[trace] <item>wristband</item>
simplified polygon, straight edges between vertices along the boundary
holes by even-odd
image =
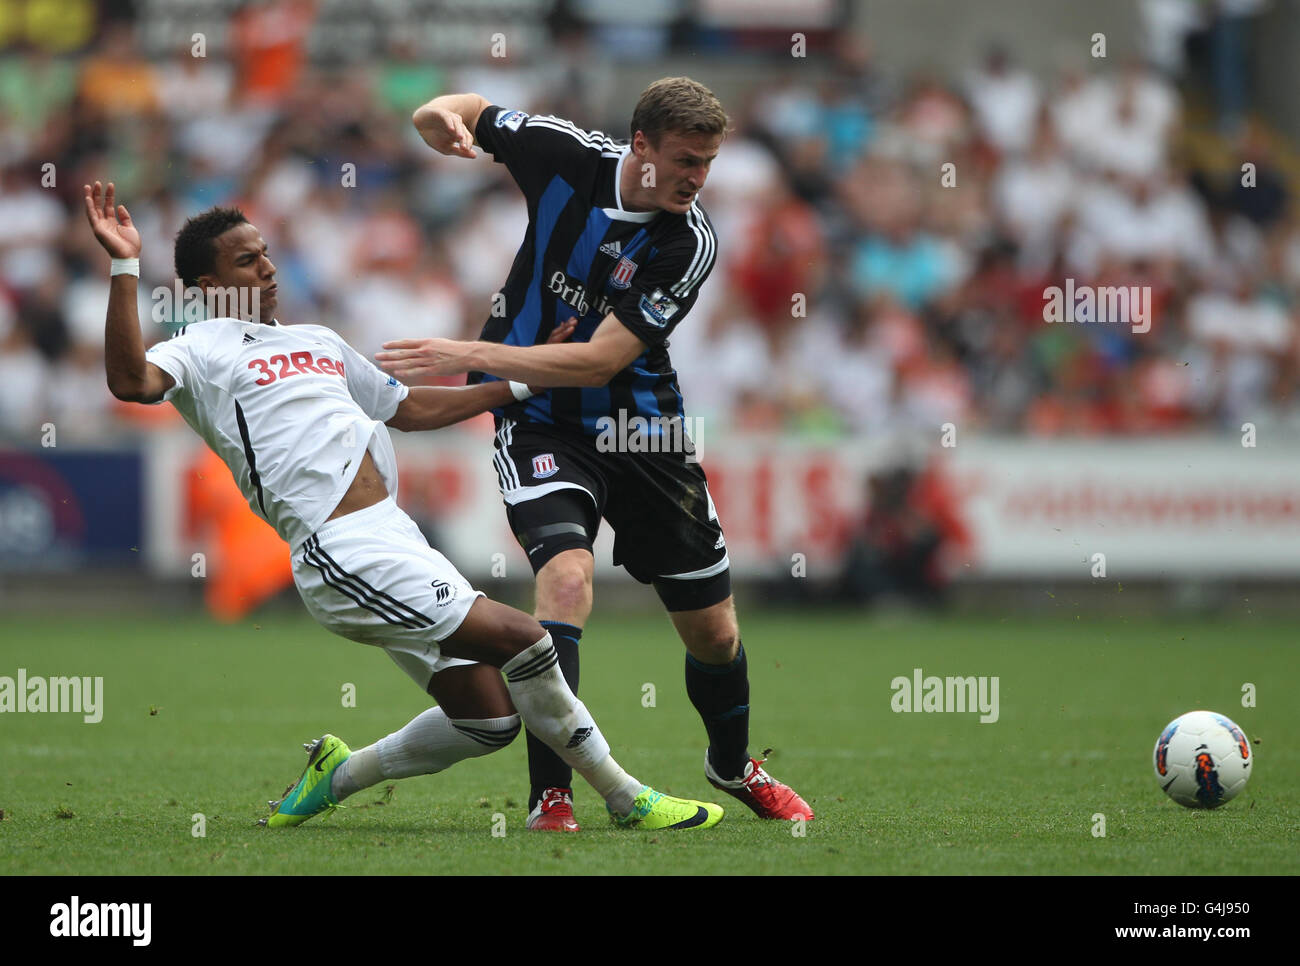
[[[515,381],[510,381],[509,385],[513,395],[516,400],[522,401],[529,398],[534,394],[526,384]]]
[[[111,265],[110,275],[115,276],[124,274],[139,277],[140,271],[139,269],[140,263],[139,257],[133,258],[112,258]]]

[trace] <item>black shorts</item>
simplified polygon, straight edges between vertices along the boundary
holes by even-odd
[[[554,555],[572,548],[592,549],[602,517],[615,531],[613,561],[642,583],[653,584],[670,611],[708,607],[730,596],[729,562],[725,542],[702,467],[681,452],[598,452],[595,438],[502,419],[496,435],[494,463],[511,526],[536,573]]]

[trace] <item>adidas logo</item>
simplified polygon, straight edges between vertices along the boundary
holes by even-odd
[[[615,258],[621,257],[621,246],[619,240],[615,240],[604,244],[598,249],[601,253],[609,255]]]
[[[241,346],[246,346],[252,344],[261,343],[259,342],[263,341],[253,336],[249,333],[245,332],[242,341]]]
[[[571,749],[575,748],[588,738],[592,732],[593,728],[587,727],[578,729],[575,731],[566,745],[566,749]]]

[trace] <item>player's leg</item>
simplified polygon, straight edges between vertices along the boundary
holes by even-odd
[[[686,649],[685,680],[687,694],[705,726],[710,744],[705,758],[711,774],[727,779],[741,778],[748,762],[749,690],[747,660],[740,637],[730,585],[729,566],[709,576],[658,578],[652,581]]]
[[[329,630],[351,639],[380,646],[419,683],[428,685],[431,663],[452,660],[484,663],[504,671],[511,705],[608,801],[618,821],[650,828],[709,827],[722,818],[719,806],[663,797],[626,774],[608,754],[608,746],[587,711],[562,681],[550,636],[528,615],[490,600],[474,590],[442,555],[428,546],[415,524],[391,500],[332,522],[294,551],[295,581],[310,612]],[[343,743],[329,735],[311,747],[307,769],[284,802],[274,804],[269,825],[295,825],[339,803],[329,791],[331,775],[351,754]],[[452,710],[482,713],[508,709],[499,702],[455,704]]]
[[[655,585],[686,648],[685,677],[688,696],[704,723],[710,741],[705,758],[706,776],[710,783],[736,797],[762,818],[789,820],[798,817],[811,821],[815,813],[792,788],[775,780],[762,768],[763,760],[750,757],[748,749],[750,691],[747,658],[741,639],[732,597],[697,609],[673,609],[692,597],[682,594],[681,581],[659,581]]]
[[[613,559],[641,581],[653,584],[686,647],[685,678],[688,696],[700,716],[710,740],[705,758],[706,776],[711,783],[745,802],[755,813],[768,818],[812,817],[812,811],[794,791],[774,781],[748,753],[750,694],[747,660],[735,614],[726,544],[702,467],[678,454],[660,452],[626,459],[617,487],[612,489],[605,516],[617,533]]]
[[[542,564],[536,575],[534,616],[551,635],[565,681],[573,692],[577,693],[580,679],[579,646],[593,604],[592,585],[595,558],[588,546],[560,550]],[[544,831],[576,831],[580,828],[573,816],[572,769],[530,730],[526,735],[530,784],[527,825],[529,829]]]
[[[731,595],[730,568],[726,544],[702,467],[675,453],[651,453],[623,460],[623,474],[606,507],[607,518],[616,533],[613,559],[641,582],[652,583],[686,646],[686,682],[688,695],[703,720],[710,741],[709,760],[728,778],[740,776],[748,759],[748,677]]]
[[[353,640],[380,647],[440,706],[423,712],[399,730],[354,752],[337,736],[327,735],[306,745],[309,759],[302,775],[273,806],[266,823],[272,827],[295,826],[339,804],[344,798],[384,780],[436,773],[466,758],[480,756],[507,746],[521,726],[498,670],[441,655],[436,643],[459,625],[478,595],[447,560],[429,546],[415,524],[390,500],[330,522],[293,553],[294,581],[309,611],[326,629]]]
[[[672,595],[668,592],[669,617],[686,647],[685,679],[688,696],[702,719],[709,737],[708,761],[716,774],[728,779],[741,777],[748,759],[749,687],[746,661],[740,639],[732,597],[700,609],[674,611]]]
[[[287,788],[281,800],[271,802],[271,815],[261,823],[274,828],[297,826],[326,810],[331,810],[352,794],[385,781],[437,773],[467,758],[483,756],[507,746],[520,731],[520,718],[513,708],[499,671],[494,667],[446,658],[431,650],[434,671],[426,689],[441,705],[422,712],[399,730],[354,752],[339,738],[330,734],[304,745],[309,757],[302,776]],[[399,667],[411,662],[398,660]]]
[[[535,617],[550,632],[565,681],[576,695],[579,687],[579,646],[592,605],[593,544],[597,534],[606,491],[604,475],[591,454],[537,430],[504,420],[495,442],[494,461],[511,528],[528,557],[536,579]],[[535,830],[576,831],[579,827],[572,815],[572,769],[539,738],[530,731],[526,735],[530,779],[528,828]]]
[[[787,820],[799,817],[810,821],[815,815],[809,806],[793,789],[775,780],[762,768],[763,760],[750,757],[748,747],[750,691],[747,658],[740,635],[733,599],[729,594],[725,600],[695,609],[673,609],[692,597],[682,594],[681,581],[656,581],[656,587],[686,648],[685,677],[688,696],[702,719],[710,740],[705,759],[706,777],[715,786],[738,798],[760,817]]]
[[[749,686],[747,661],[740,638],[733,598],[729,595],[722,601],[696,609],[674,609],[683,603],[680,586],[666,582],[660,593],[673,624],[686,647],[685,678],[688,696],[702,719],[709,737],[706,760],[710,773],[728,781],[741,778],[750,759],[748,751],[749,707]]]
[[[499,671],[492,666],[441,659],[445,666],[432,674],[426,690],[439,704],[425,711],[397,731],[353,753],[334,771],[330,789],[338,801],[383,781],[437,773],[462,760],[485,755],[509,745],[520,729],[520,719],[512,704]]]
[[[477,599],[456,631],[440,642],[443,655],[498,666],[504,674],[511,700],[530,729],[599,793],[617,822],[651,828],[709,827],[722,819],[718,806],[664,797],[625,772],[611,756],[608,744],[589,712],[565,683],[550,634],[531,616],[483,597]]]

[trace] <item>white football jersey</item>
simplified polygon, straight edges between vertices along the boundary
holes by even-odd
[[[327,327],[309,324],[289,325],[253,323],[221,317],[187,325],[174,338],[151,347],[145,357],[177,380],[164,396],[228,466],[250,506],[295,549],[321,526],[344,496],[369,450],[391,496],[397,493],[396,461],[386,425],[410,390],[380,370]]]

